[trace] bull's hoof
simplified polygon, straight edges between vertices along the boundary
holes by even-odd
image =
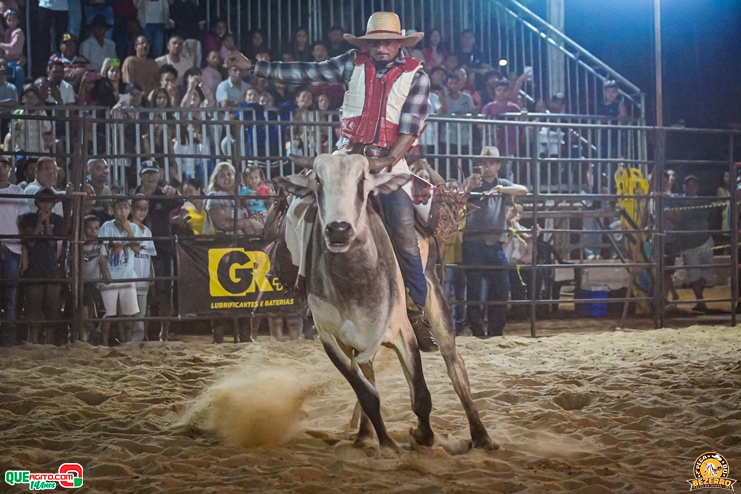
[[[472,447],[476,449],[481,449],[487,451],[494,451],[500,449],[500,446],[494,442],[486,434],[486,436],[478,438],[472,440]]]
[[[381,446],[380,451],[381,456],[385,458],[395,458],[399,456],[400,451],[398,446],[392,439],[388,438],[388,439],[381,442]]]
[[[375,443],[373,435],[358,435],[353,443],[353,447],[360,449],[366,449],[375,447]]]
[[[413,446],[431,447],[434,443],[434,433],[431,429],[424,431],[419,427],[415,428],[410,428],[410,440]]]

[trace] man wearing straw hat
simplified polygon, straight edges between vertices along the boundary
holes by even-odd
[[[344,33],[344,39],[357,48],[323,62],[253,62],[240,53],[233,53],[225,59],[225,68],[235,66],[244,70],[252,69],[255,76],[291,84],[344,84],[348,87],[342,107],[341,135],[340,148],[335,154],[362,154],[368,157],[371,171],[377,171],[388,168],[408,169],[404,156],[422,133],[430,111],[429,98],[429,80],[419,61],[403,55],[401,48],[415,46],[423,37],[424,33],[404,34],[398,15],[390,12],[375,12],[368,20],[366,34],[359,37]],[[414,213],[412,199],[400,188],[394,193],[379,196],[384,209],[387,228],[395,248],[409,297],[416,307],[409,314],[422,351],[435,351],[437,347],[421,311],[426,302],[427,286],[414,226]]]

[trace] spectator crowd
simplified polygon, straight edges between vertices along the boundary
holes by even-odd
[[[349,50],[342,26],[332,26],[324,39],[311,42],[307,29],[297,28],[285,48],[273,49],[260,29],[252,29],[240,40],[221,18],[207,25],[203,5],[194,0],[83,0],[82,11],[73,13],[67,0],[41,0],[33,11],[45,28],[36,33],[32,67],[28,67],[23,18],[15,2],[3,2],[0,72],[0,127],[5,155],[0,158],[0,197],[0,216],[0,276],[2,280],[3,345],[81,340],[102,343],[140,341],[151,336],[141,317],[162,317],[151,337],[167,340],[176,302],[174,235],[260,235],[277,190],[265,174],[272,169],[253,158],[293,153],[314,154],[335,150],[337,114],[346,91],[342,85],[293,86],[260,78],[233,67],[225,71],[222,61],[236,50],[257,61],[324,62]],[[412,152],[420,177],[431,172],[424,155],[481,155],[478,159],[460,162],[465,180],[448,182],[468,198],[470,212],[465,227],[447,243],[446,260],[469,268],[451,270],[447,285],[451,298],[500,302],[482,309],[475,305],[454,307],[457,330],[468,324],[475,336],[499,336],[504,330],[508,300],[523,300],[541,289],[543,281],[527,269],[540,228],[520,225],[522,208],[507,201],[528,191],[513,181],[511,157],[518,156],[526,140],[518,126],[499,124],[492,138],[481,125],[449,125],[431,121]],[[499,118],[529,110],[565,114],[565,95],[555,94],[547,101],[527,101],[524,95],[533,73],[503,73],[486,60],[473,31],[463,30],[454,50],[439,29],[433,29],[406,54],[422,60],[430,81],[430,107],[432,116]],[[104,124],[93,127],[58,119],[69,107],[91,107],[98,118],[112,118],[121,125],[123,157],[98,158],[107,138]],[[68,281],[76,261],[70,240],[77,223],[82,234],[83,318],[92,321],[79,328],[70,323],[72,298]],[[575,140],[543,126],[538,132],[543,156],[572,155]],[[596,112],[626,123],[628,111],[613,80],[604,84],[604,100]],[[66,191],[69,175],[85,176],[85,204],[77,220]],[[301,318],[269,319],[271,334],[281,340],[284,325],[293,339],[301,333]],[[77,164],[68,150],[82,135],[90,161]],[[17,323],[21,316],[30,321],[47,321],[26,334]],[[691,284],[701,299],[705,278],[693,272]],[[261,324],[254,319],[238,338],[251,339]],[[98,323],[102,315],[123,317],[112,333],[109,322]],[[697,237],[697,247],[707,247],[707,239]],[[284,163],[278,173],[292,172]]]

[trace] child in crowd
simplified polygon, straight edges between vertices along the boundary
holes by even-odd
[[[59,275],[59,265],[57,240],[52,237],[63,237],[65,232],[63,218],[54,212],[53,209],[57,201],[56,193],[50,189],[46,188],[38,191],[33,198],[37,211],[26,214],[21,219],[19,225],[21,234],[29,237],[24,240],[28,257],[27,266],[24,275],[26,279],[57,279]],[[26,302],[26,315],[30,323],[30,342],[34,344],[39,343],[39,329],[43,327],[44,337],[41,343],[53,344],[56,325],[44,324],[38,321],[58,321],[60,317],[61,301],[59,283],[47,282],[31,283],[24,286]]]
[[[223,82],[223,75],[221,71],[222,63],[223,63],[220,55],[218,51],[213,50],[208,53],[206,60],[207,66],[202,69],[202,78],[204,83],[213,94],[215,94],[219,83]]]
[[[23,56],[23,48],[25,41],[25,36],[20,26],[20,17],[16,10],[9,9],[5,11],[3,15],[7,26],[2,44],[0,42],[0,47],[5,53],[5,57],[7,61],[8,75],[8,79],[16,86],[20,98],[25,79],[25,71],[22,64]]]
[[[133,239],[127,241],[105,240],[101,248],[99,260],[103,282],[101,286],[101,294],[106,310],[106,317],[112,317],[119,314],[118,309],[120,304],[120,316],[136,316],[139,312],[135,283],[110,283],[114,280],[130,279],[135,278],[134,257],[141,249],[140,243],[134,239],[135,235],[128,219],[131,211],[131,206],[129,200],[125,198],[118,198],[113,200],[113,207],[114,219],[103,224],[99,236],[103,238],[112,238]],[[127,321],[118,326],[123,328],[122,342],[131,341],[133,329],[133,322]],[[102,344],[107,347],[109,339],[110,322],[105,321],[101,324]]]
[[[242,175],[242,183],[241,196],[269,196],[269,188],[264,184],[265,178],[263,171],[257,166],[253,166],[245,169]],[[264,225],[267,213],[267,209],[263,200],[247,199],[242,199],[242,205],[243,217],[256,220]]]
[[[15,134],[13,137],[10,130],[5,138],[5,149],[12,149],[17,152],[26,153],[47,153],[49,149],[45,149],[44,133],[50,133],[52,129],[51,122],[47,120],[38,120],[18,119],[15,123]],[[40,103],[39,91],[34,84],[28,84],[23,87],[21,99],[23,106],[30,107],[38,107]],[[47,116],[46,112],[42,110],[30,110],[23,108],[19,108],[14,111],[15,115],[30,115]]]
[[[137,318],[145,317],[147,313],[147,300],[148,290],[154,279],[154,270],[151,259],[157,255],[151,230],[143,224],[149,212],[149,205],[148,200],[142,197],[133,199],[131,218],[133,224],[132,228],[136,237],[143,238],[140,242],[141,248],[140,252],[135,255],[134,262],[135,278],[148,278],[152,281],[136,281],[137,300],[139,311]],[[132,342],[140,342],[144,340],[146,335],[144,321],[135,321],[132,338]]]
[[[83,302],[82,313],[83,323],[77,335],[73,324],[72,341],[88,341],[88,336],[93,333],[95,324],[87,321],[92,317],[97,317],[97,312],[102,309],[102,301],[97,284],[92,282],[101,280],[101,272],[99,258],[102,243],[98,239],[101,227],[101,220],[96,216],[91,214],[84,217],[84,239],[81,271],[84,284],[82,302]]]
[[[239,50],[236,44],[234,36],[232,33],[227,33],[222,39],[222,44],[219,52],[222,59],[226,58],[233,52]]]

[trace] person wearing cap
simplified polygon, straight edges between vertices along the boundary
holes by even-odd
[[[365,36],[358,37],[348,34],[343,35],[349,43],[357,48],[323,62],[290,62],[286,63],[254,62],[237,52],[230,54],[225,60],[225,68],[252,69],[255,76],[291,84],[327,83],[332,84],[344,84],[348,87],[342,109],[340,149],[335,154],[363,154],[368,157],[372,173],[387,168],[409,170],[404,157],[424,130],[426,120],[430,112],[429,95],[430,81],[420,61],[402,55],[401,48],[416,46],[424,36],[423,32],[405,35],[398,15],[390,12],[376,12],[369,17]],[[413,202],[403,189],[379,196],[385,212],[387,230],[395,247],[405,285],[411,298],[410,319],[417,335],[420,348],[424,351],[434,351],[437,347],[422,313],[427,298],[427,286],[415,231]],[[372,114],[365,113],[363,109],[376,107],[381,110]]]
[[[80,54],[88,60],[94,70],[100,72],[105,58],[116,58],[116,45],[112,40],[106,37],[106,33],[111,26],[108,24],[103,15],[96,15],[89,27],[92,35],[80,44]]]
[[[92,69],[92,65],[88,59],[78,53],[78,48],[77,37],[73,34],[67,33],[62,36],[62,40],[59,46],[60,48],[59,52],[51,56],[49,61],[61,61],[64,65],[64,79],[68,82],[73,83],[79,72],[84,71],[88,71]]]
[[[17,281],[20,276],[20,272],[24,271],[27,261],[26,254],[20,239],[0,238],[0,277],[3,281],[0,296],[3,301],[3,308],[4,317],[0,325],[2,333],[0,344],[5,347],[14,346],[17,342],[17,329],[15,323],[17,316],[17,300],[18,288]],[[10,182],[11,165],[9,156],[0,155],[0,195],[14,195],[20,198],[0,197],[0,236],[15,236],[19,235],[18,223],[20,214],[26,205],[25,194],[22,188]]]
[[[24,278],[31,280],[57,280],[64,271],[60,269],[60,253],[64,254],[58,247],[58,238],[65,235],[65,226],[63,217],[56,212],[56,205],[60,204],[55,192],[47,187],[33,193],[34,210],[21,218],[19,222],[19,231],[25,236],[24,241],[27,253],[27,266],[24,272]],[[25,300],[25,315],[30,324],[30,343],[60,343],[61,334],[54,334],[61,329],[59,325],[40,324],[39,321],[59,321],[61,313],[61,284],[47,281],[24,284]],[[41,342],[37,339],[41,327],[45,335]],[[54,164],[54,176],[56,177],[56,168]]]
[[[689,285],[695,295],[697,302],[693,310],[705,314],[708,310],[703,298],[704,289],[712,274],[710,267],[713,263],[713,237],[708,231],[710,227],[710,216],[713,210],[706,207],[712,203],[712,199],[698,199],[700,188],[699,179],[694,175],[687,175],[684,180],[684,196],[676,198],[670,197],[666,199],[665,217],[670,221],[676,231],[685,231],[694,233],[675,233],[685,266],[696,266],[687,268]]]
[[[23,86],[25,79],[23,48],[25,41],[25,35],[19,25],[20,19],[18,12],[9,8],[3,14],[8,28],[5,30],[3,42],[0,43],[0,47],[5,53],[5,57],[8,62],[9,75],[18,90]]]
[[[173,233],[170,219],[174,212],[178,214],[184,203],[179,196],[176,189],[168,185],[163,187],[159,186],[160,168],[156,161],[148,160],[141,163],[140,176],[141,184],[133,193],[142,194],[149,199],[149,212],[143,223],[151,230],[153,236],[161,239],[153,241],[158,255],[152,262],[156,277],[174,277],[175,247],[173,240],[163,240],[164,237],[172,237]],[[171,279],[155,281],[155,304],[157,308],[157,315],[161,317],[170,317],[173,312],[173,283]],[[163,321],[161,327],[160,340],[167,341],[170,321]]]
[[[498,173],[501,166],[499,149],[492,146],[483,147],[480,158],[481,173],[473,173],[466,188],[474,194],[468,200],[469,208],[474,210],[468,216],[463,236],[462,253],[467,279],[467,301],[479,303],[481,294],[481,281],[486,278],[488,285],[488,302],[507,302],[510,290],[508,269],[477,269],[476,266],[484,267],[497,266],[506,267],[510,264],[504,252],[503,246],[507,239],[506,208],[512,196],[526,195],[528,191],[525,186],[514,184],[508,180],[499,178]],[[488,331],[484,333],[482,311],[480,305],[468,305],[468,315],[470,328],[474,336],[481,338],[496,336],[502,336],[506,320],[506,305],[491,305],[487,307]]]
[[[621,124],[626,124],[628,120],[628,115],[627,108],[622,98],[616,80],[606,80],[603,85],[603,100],[599,102],[597,114],[606,116],[613,120],[617,120]]]

